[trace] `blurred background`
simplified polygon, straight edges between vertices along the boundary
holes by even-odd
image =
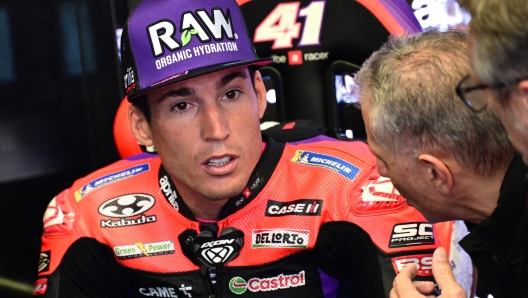
[[[39,256],[43,214],[49,201],[58,193],[70,186],[76,179],[121,158],[113,136],[114,119],[124,95],[118,50],[121,30],[130,10],[137,4],[138,0],[51,0],[47,1],[27,0],[0,0],[0,240],[0,297],[32,297]],[[452,0],[361,0],[304,0],[299,2],[298,22],[302,25],[302,35],[312,32],[318,33],[305,40],[294,39],[291,46],[282,47],[274,45],[274,40],[254,38],[259,57],[273,56],[274,63],[262,71],[268,91],[269,108],[263,121],[281,122],[308,118],[323,127],[327,135],[342,139],[363,139],[365,135],[360,113],[350,104],[355,101],[350,92],[357,67],[393,33],[368,3],[385,3],[387,7],[398,6],[400,10],[386,10],[392,13],[402,13],[408,18],[402,21],[403,16],[394,16],[401,24],[414,25],[416,30],[433,27],[444,29],[467,26],[469,19]],[[272,11],[279,3],[288,1],[255,0],[240,2],[252,35],[265,18],[273,18]],[[279,20],[274,24],[279,27],[288,26]]]

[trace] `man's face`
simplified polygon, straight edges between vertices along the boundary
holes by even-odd
[[[153,143],[160,156],[164,166],[173,179],[179,191],[188,196],[211,200],[219,200],[228,198],[242,192],[261,155],[262,143],[260,128],[260,120],[266,107],[265,89],[260,74],[255,72],[254,89],[247,67],[242,67],[218,72],[177,83],[154,91],[148,94],[148,101],[152,116],[150,131]]]
[[[509,135],[514,146],[522,154],[524,162],[528,165],[528,104],[527,95],[520,87],[514,90],[503,90],[503,96],[499,96],[499,92],[488,89],[484,89],[487,96],[487,108],[491,110],[501,121]],[[474,38],[470,33],[468,41],[468,53],[471,65],[471,75],[478,84],[481,84],[481,81],[475,72],[473,62],[473,47],[476,46]],[[526,84],[526,81],[519,83]]]
[[[390,178],[393,184],[402,196],[406,198],[408,204],[420,211],[429,222],[436,222],[448,220],[441,215],[444,214],[445,204],[440,204],[441,200],[428,179],[423,174],[420,166],[410,154],[403,152],[400,154],[394,155],[386,150],[372,138],[370,120],[371,104],[363,99],[361,105],[362,114],[365,124],[369,147],[376,157],[376,163],[380,175]]]

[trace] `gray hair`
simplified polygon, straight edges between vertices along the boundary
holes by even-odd
[[[414,154],[427,153],[443,157],[452,156],[463,166],[480,175],[489,175],[497,168],[506,164],[514,154],[514,150],[504,129],[498,119],[490,112],[475,113],[468,109],[457,96],[455,90],[456,85],[468,72],[468,61],[466,49],[466,34],[461,31],[440,32],[435,29],[410,36],[392,37],[364,63],[355,78],[359,93],[360,104],[370,103],[370,136],[387,151],[394,155],[398,153]]]
[[[487,84],[502,83],[514,87],[519,79],[528,79],[528,2],[524,0],[458,0],[461,6],[471,14],[472,19],[470,23],[471,36],[475,43],[472,52],[474,69],[482,81]]]

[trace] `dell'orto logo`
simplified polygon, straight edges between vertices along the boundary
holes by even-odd
[[[130,217],[141,214],[153,207],[155,200],[153,196],[145,194],[129,194],[123,196],[117,197],[107,201],[99,207],[99,213],[106,216],[111,217],[117,218],[124,217]]]
[[[177,28],[175,24],[170,20],[161,20],[147,27],[147,30],[154,57],[158,57],[164,54],[164,46],[173,51],[185,46],[190,43],[192,36],[196,36],[202,44],[212,40],[219,41],[225,38],[232,40],[236,39],[236,35],[234,32],[230,12],[228,8],[225,13],[219,8],[213,8],[210,15],[206,10],[200,9],[194,12],[190,11],[186,12],[181,15],[180,40],[175,39]]]
[[[252,234],[252,249],[261,248],[308,248],[309,238],[309,230],[285,229],[253,229]]]
[[[401,247],[406,246],[411,246],[433,244],[435,243],[432,224],[424,222],[417,222],[413,223],[396,224],[393,228],[389,245],[389,248]]]

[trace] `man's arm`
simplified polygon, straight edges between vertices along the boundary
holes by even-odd
[[[44,216],[44,225],[41,250],[35,296],[42,298],[75,297],[119,297],[123,290],[118,279],[120,275],[118,267],[110,248],[85,235],[79,235],[75,228],[82,214],[72,207],[69,189],[54,198],[49,204]]]

